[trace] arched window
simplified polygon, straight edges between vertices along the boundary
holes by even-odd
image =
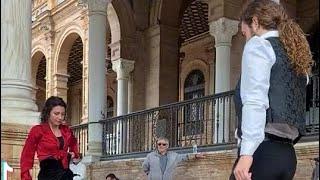
[[[204,96],[204,83],[205,85],[204,77],[203,73],[199,70],[194,70],[190,72],[185,81],[184,86],[184,100],[187,100],[196,98]]]
[[[185,135],[193,135],[203,133],[204,108],[204,104],[201,102],[194,102],[196,103],[187,104],[184,109],[185,109],[184,114],[184,123]],[[188,100],[198,98],[204,96],[205,88],[205,81],[203,73],[199,70],[194,70],[189,73],[189,74],[186,79],[184,85],[184,100]]]
[[[109,96],[107,96],[107,104],[106,109],[107,107],[106,111],[107,110],[106,112],[107,118],[113,117],[114,115],[114,103],[111,97]]]

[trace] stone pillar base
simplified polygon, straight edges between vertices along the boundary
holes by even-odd
[[[102,154],[102,142],[100,141],[101,142],[97,141],[92,141],[90,142],[89,140],[88,145],[88,151],[86,155],[87,157],[87,155],[90,156],[96,156],[100,157]]]
[[[100,161],[100,156],[88,155],[89,156],[84,156],[82,160],[82,164],[83,163],[87,166],[92,164],[93,163]]]
[[[12,123],[22,124],[29,125],[34,125],[39,123],[39,114],[38,109],[32,97],[32,93],[34,89],[31,84],[27,82],[22,80],[12,79],[6,79],[2,78],[1,81],[1,122]]]
[[[20,159],[23,146],[24,146],[25,140],[29,131],[32,126],[28,125],[24,125],[13,123],[5,123],[1,122],[1,159],[7,161],[8,165],[14,169],[13,172],[8,172],[8,179],[20,179]],[[39,164],[38,160],[35,160],[31,175],[32,179],[36,179],[37,176],[39,171]]]
[[[2,108],[1,111],[1,123],[14,123],[22,125],[35,125],[40,123],[40,112],[36,112],[21,110],[14,109],[10,109]]]

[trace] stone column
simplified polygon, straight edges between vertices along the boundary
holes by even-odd
[[[166,104],[172,103],[178,101],[178,93],[172,93],[180,91],[178,86],[179,82],[178,74],[179,76],[179,47],[178,43],[179,35],[179,28],[162,24],[150,28],[146,31],[145,38],[146,40],[145,45],[147,50],[145,52],[145,58],[149,60],[145,64],[146,73],[145,77],[146,87],[145,91],[146,97],[146,108],[151,108],[160,106]]]
[[[117,74],[117,116],[120,116],[128,113],[128,88],[130,73],[134,68],[134,61],[127,60],[120,58],[119,59],[112,61],[112,68]],[[119,121],[116,126],[116,133],[117,133],[116,137],[119,137],[115,140],[117,144],[116,153],[120,153],[121,152],[123,147],[122,146],[123,144],[127,144],[127,140],[122,138],[123,137],[127,137],[128,128],[128,124],[123,122]]]
[[[105,98],[105,94],[104,92],[106,87],[105,80],[105,60],[106,38],[107,14],[107,5],[109,2],[109,0],[82,0],[81,2],[85,4],[88,8],[89,23],[88,34],[88,99],[88,119],[89,123],[88,134],[88,154],[87,158],[91,158],[87,161],[98,161],[100,156],[102,155],[102,128],[101,124],[97,123],[102,117],[102,113],[104,112]]]
[[[67,84],[68,82],[68,78],[71,77],[67,74],[65,74],[57,73],[53,75],[53,80],[54,84],[53,93],[54,96],[58,96],[62,98],[67,104],[67,96],[68,88]]]
[[[131,113],[133,110],[133,89],[134,85],[133,78],[133,74],[131,74],[129,75],[128,90],[128,113]]]
[[[39,113],[37,112],[37,107],[32,97],[33,87],[31,81],[31,1],[29,0],[24,1],[16,0],[1,0],[1,122],[31,125],[39,123]]]
[[[112,61],[112,68],[117,74],[117,116],[123,115],[128,113],[128,85],[130,74],[130,73],[134,68],[134,61],[127,60],[120,58],[120,59]]]
[[[230,50],[232,38],[233,34],[234,36],[238,31],[238,27],[239,21],[233,20],[223,17],[215,21],[209,23],[210,27],[210,34],[215,37],[216,58],[215,56],[216,63],[215,72],[215,94],[225,92],[230,90]],[[228,142],[229,138],[229,106],[230,105],[218,102],[217,101],[215,111],[215,142]]]

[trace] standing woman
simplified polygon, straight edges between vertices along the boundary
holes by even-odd
[[[71,154],[72,159],[78,158],[79,154],[78,152],[77,141],[70,128],[62,123],[65,119],[66,109],[66,104],[61,97],[51,96],[46,102],[41,114],[41,123],[31,128],[22,151],[20,162],[21,172],[21,180],[31,180],[30,170],[33,168],[35,151],[40,162],[40,171],[38,175],[38,180],[72,180],[74,174],[69,169],[68,154]]]
[[[293,179],[295,173],[297,161],[295,151],[293,145],[305,132],[305,117],[306,87],[308,80],[308,74],[312,65],[312,58],[309,46],[302,30],[293,20],[289,18],[282,6],[270,0],[257,0],[248,4],[241,17],[241,21],[249,26],[250,30],[254,36],[248,40],[244,48],[242,59],[241,74],[241,78],[235,91],[235,102],[237,114],[239,122],[238,131],[238,137],[241,137],[240,148],[240,155],[236,162],[235,168],[233,172],[237,180],[289,180]]]

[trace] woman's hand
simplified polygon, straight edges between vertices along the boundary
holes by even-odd
[[[77,165],[81,160],[80,158],[74,158],[76,159],[72,159],[73,164]]]
[[[251,166],[253,161],[253,157],[248,155],[244,155],[242,156],[241,156],[234,170],[234,174],[236,178],[236,180],[251,180],[251,176],[253,174],[249,172],[249,170]]]
[[[71,154],[71,159],[74,159],[75,155],[75,153],[73,152],[69,152],[70,156]]]

